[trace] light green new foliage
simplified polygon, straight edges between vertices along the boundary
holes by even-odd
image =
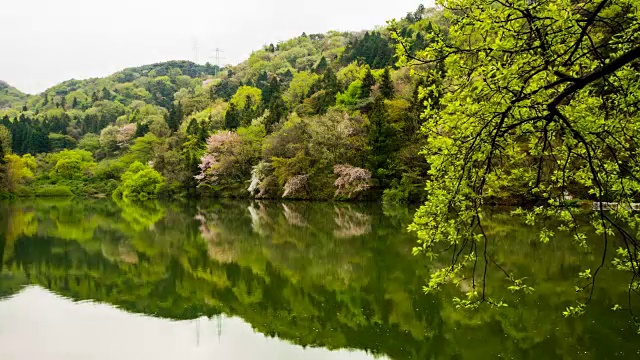
[[[428,47],[415,53],[409,52],[410,42],[395,31],[401,65],[420,64],[425,74],[443,84],[441,90],[428,83],[421,91],[427,106],[423,131],[429,138],[424,154],[431,166],[427,201],[416,214],[410,230],[417,234],[420,243],[413,252],[435,257],[447,248],[447,262],[429,283],[429,291],[459,278],[472,278],[477,301],[489,302],[491,289],[486,286],[487,270],[502,273],[511,281],[511,286],[526,287],[508,267],[501,266],[491,257],[492,239],[483,229],[483,207],[490,201],[521,201],[546,205],[532,210],[520,210],[513,215],[526,217],[530,224],[555,219],[537,238],[550,243],[558,231],[570,231],[582,246],[595,252],[592,277],[576,280],[585,291],[585,305],[590,300],[598,273],[614,257],[606,249],[616,236],[625,244],[617,263],[631,262],[630,275],[640,275],[638,258],[635,254],[639,218],[622,206],[611,212],[594,212],[591,222],[599,237],[586,237],[579,229],[576,211],[565,205],[565,192],[594,200],[627,203],[640,200],[639,158],[640,122],[637,103],[640,98],[640,20],[640,0],[606,0],[588,1],[550,0],[543,1],[439,0],[450,28],[433,32],[426,41]],[[434,100],[434,93],[442,94],[438,102]],[[583,312],[567,310],[567,315]]]
[[[56,179],[78,180],[87,175],[96,164],[91,153],[84,150],[70,150],[66,149],[56,153],[50,154],[45,158],[47,162],[53,165],[53,168],[50,173],[50,177]]]
[[[262,99],[262,92],[260,89],[250,86],[241,86],[234,95],[231,101],[236,107],[238,109],[244,109],[246,105],[247,99],[250,98],[252,103],[252,108],[256,110]]]
[[[113,196],[117,198],[130,199],[137,199],[144,200],[157,197],[158,194],[164,185],[165,181],[164,177],[157,171],[137,161],[133,163],[121,177],[122,185],[114,191]]]

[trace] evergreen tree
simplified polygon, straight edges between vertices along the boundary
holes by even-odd
[[[149,132],[149,123],[145,122],[146,123],[137,123],[136,126],[136,130],[135,137],[141,137],[145,135]]]
[[[92,95],[92,102],[95,103],[99,101],[98,95],[96,91],[94,91]]]
[[[239,112],[236,108],[235,104],[231,103],[230,104],[225,115],[225,128],[228,130],[232,130],[238,128],[240,125],[240,116]]]
[[[366,98],[370,96],[371,94],[372,87],[376,84],[375,78],[372,73],[370,68],[367,68],[367,70],[364,77],[362,81],[362,85],[360,97],[362,98]]]
[[[200,132],[199,125],[196,119],[195,118],[191,118],[187,127],[186,131],[187,135],[193,136],[197,136]]]
[[[250,95],[246,95],[245,101],[245,105],[241,112],[240,117],[240,123],[242,126],[246,126],[250,125],[252,121],[256,114],[255,113],[254,104],[252,99]]]
[[[267,133],[271,133],[275,124],[276,124],[287,114],[287,110],[286,105],[284,101],[280,95],[276,95],[278,96],[273,97],[269,105],[268,110],[268,114],[265,120],[265,126]]]
[[[391,99],[393,97],[394,91],[393,83],[392,83],[390,75],[390,71],[388,67],[384,70],[380,84],[380,92],[383,97],[387,99]]]
[[[172,131],[174,132],[178,130],[182,119],[182,106],[180,102],[174,102],[173,104],[172,102],[167,122],[167,124],[171,130]]]
[[[317,74],[321,74],[328,68],[328,64],[327,60],[325,56],[322,56],[322,57],[318,63],[315,68],[315,70]]]
[[[60,105],[62,109],[65,109],[66,105],[66,98],[63,96],[62,96],[60,101]]]
[[[396,135],[393,127],[389,122],[386,107],[384,101],[386,100],[381,96],[377,96],[373,104],[369,117],[368,142],[371,153],[369,159],[369,166],[373,173],[384,183],[388,174],[389,156],[393,151]]]
[[[28,108],[26,104],[22,107],[22,112],[27,112],[28,110]]]
[[[72,106],[71,104],[72,109],[74,109],[78,106],[78,102],[76,97],[75,96],[73,97]]]
[[[109,90],[105,87],[103,87],[102,92],[102,100],[110,100],[111,98],[111,94]]]
[[[47,93],[45,93],[43,94],[44,100],[42,106],[44,107],[48,105],[49,101],[49,98]]]
[[[264,92],[264,91],[269,85],[269,80],[268,75],[266,71],[262,71],[256,80],[255,85],[259,89]]]
[[[281,93],[280,83],[278,77],[274,75],[271,79],[267,88],[263,90],[262,95],[262,99],[263,103],[267,105],[267,107],[269,106],[272,100],[275,96],[279,96]]]

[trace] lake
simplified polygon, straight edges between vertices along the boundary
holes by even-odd
[[[385,208],[377,204],[350,204],[228,201],[117,203],[110,200],[55,199],[0,202],[0,359],[14,359],[349,359],[628,359],[640,357],[640,345],[628,312],[610,310],[615,304],[625,304],[628,282],[617,272],[606,268],[596,284],[595,296],[583,317],[563,318],[562,311],[582,297],[574,291],[577,274],[600,257],[597,252],[577,252],[569,237],[558,237],[547,244],[539,243],[535,229],[508,217],[508,212],[495,210],[486,219],[486,231],[493,238],[492,257],[536,288],[532,294],[510,293],[504,285],[504,275],[490,272],[486,282],[493,298],[504,300],[510,306],[498,309],[483,305],[475,310],[457,309],[452,299],[461,293],[454,285],[427,295],[422,291],[434,262],[410,254],[416,239],[405,230],[412,218],[412,211],[402,208]]]

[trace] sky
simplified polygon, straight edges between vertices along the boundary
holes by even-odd
[[[252,329],[251,325],[236,317],[202,318],[186,321],[175,321],[128,313],[106,304],[98,304],[86,301],[76,302],[60,297],[42,288],[31,286],[23,289],[19,294],[0,301],[0,358],[19,360],[45,359],[54,360],[81,359],[106,360],[118,359],[157,360],[209,360],[213,359],[232,360],[244,360],[255,359],[268,360],[291,359],[324,360],[388,360],[380,356],[375,357],[362,351],[338,350],[331,351],[323,348],[304,347],[273,337],[268,337]],[[219,320],[221,333],[217,334]]]
[[[279,42],[302,34],[321,33],[331,30],[356,31],[373,28],[393,18],[401,18],[421,4],[428,6],[433,3],[428,0],[227,0],[3,0],[0,9],[0,78],[24,92],[36,94],[58,83],[72,78],[81,79],[106,76],[125,68],[171,60],[186,60],[215,63],[215,49],[220,48],[221,65],[238,63],[246,59],[250,53],[266,44]]]

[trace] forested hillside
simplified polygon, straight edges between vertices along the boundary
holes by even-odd
[[[3,189],[18,195],[86,195],[107,196],[115,191],[115,195],[130,198],[191,195],[272,198],[318,199],[367,199],[384,197],[393,202],[420,201],[423,197],[422,189],[428,167],[419,152],[425,141],[419,131],[423,109],[421,97],[430,95],[418,89],[429,79],[414,75],[409,67],[396,67],[395,44],[387,27],[370,31],[354,33],[303,34],[299,37],[254,51],[244,63],[219,69],[215,66],[176,61],[127,69],[104,78],[65,81],[38,95],[27,96],[9,88],[0,94],[0,139],[4,154]],[[412,39],[412,48],[421,49],[432,31],[445,26],[438,13],[421,7],[400,22],[403,34]]]
[[[9,108],[13,106],[19,106],[27,100],[27,95],[3,81],[0,80],[0,109],[5,108]]]

